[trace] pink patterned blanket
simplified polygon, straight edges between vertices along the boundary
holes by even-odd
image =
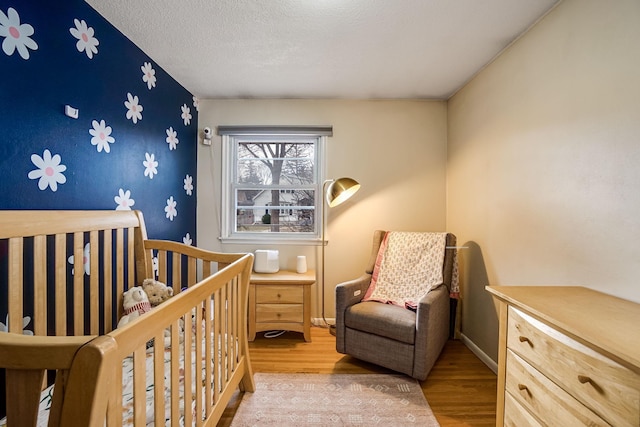
[[[378,252],[371,283],[365,295],[363,300],[377,301],[416,309],[418,301],[429,291],[443,284],[443,274],[442,269],[446,246],[446,233],[408,232],[387,232]],[[457,298],[459,294],[458,283],[457,256],[454,255],[454,269],[451,287],[451,298]]]

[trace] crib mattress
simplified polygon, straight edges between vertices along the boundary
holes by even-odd
[[[133,426],[133,357],[128,357],[123,360],[123,426]],[[155,426],[153,411],[154,407],[154,346],[146,351],[146,406],[147,410],[146,419],[146,426]],[[168,425],[171,420],[170,398],[171,390],[169,386],[171,379],[171,347],[164,347],[164,383],[165,405],[165,419],[163,424]],[[53,395],[53,385],[42,391],[39,408],[37,427],[47,427],[49,413]],[[179,382],[180,401],[183,402],[184,392],[184,351],[179,351],[179,368],[177,373]],[[192,372],[195,372],[195,349],[192,347]],[[180,425],[184,425],[184,408],[180,406]],[[204,380],[206,362],[203,356],[201,380]],[[0,420],[0,427],[6,427],[6,417]],[[195,417],[195,399],[190,409]],[[195,398],[195,389],[193,394]]]

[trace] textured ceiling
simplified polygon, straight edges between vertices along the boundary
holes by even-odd
[[[514,40],[556,4],[557,0],[181,0],[85,0],[187,89],[200,98],[416,98],[447,99]]]

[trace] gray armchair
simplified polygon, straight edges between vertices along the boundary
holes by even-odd
[[[385,231],[378,230],[374,232],[372,252],[364,275],[354,280],[339,284],[336,288],[336,348],[338,352],[406,374],[419,380],[425,380],[449,337],[451,320],[450,316],[451,306],[449,296],[453,271],[454,257],[456,241],[455,235],[448,233],[446,237],[446,247],[443,269],[444,286],[437,287],[426,294],[419,302],[416,312],[399,306],[370,301],[362,301],[371,281],[375,262]]]

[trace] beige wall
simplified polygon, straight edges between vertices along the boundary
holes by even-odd
[[[362,188],[352,199],[329,211],[328,245],[326,249],[326,314],[329,319],[334,317],[334,287],[337,283],[360,276],[369,257],[372,234],[375,229],[408,230],[445,230],[446,103],[439,101],[363,101],[341,100],[204,100],[200,102],[199,127],[226,125],[333,125],[334,136],[329,139],[327,149],[327,177],[336,178],[348,175],[362,183]],[[251,251],[265,247],[224,244],[219,243],[221,144],[220,137],[214,137],[212,147],[200,145],[198,153],[198,178],[197,185],[198,207],[198,245],[206,248],[229,251]],[[267,246],[280,250],[281,268],[295,269],[295,255],[307,255],[310,269],[319,261],[320,246]],[[314,295],[312,317],[320,317],[318,297]]]
[[[640,245],[636,242],[640,229],[640,5],[637,0],[566,0],[449,101],[448,108],[447,228],[457,234],[460,243],[468,242],[470,248],[462,253],[464,286],[463,333],[495,361],[497,352],[497,320],[493,303],[483,290],[484,284],[505,285],[582,285],[640,302]]]

